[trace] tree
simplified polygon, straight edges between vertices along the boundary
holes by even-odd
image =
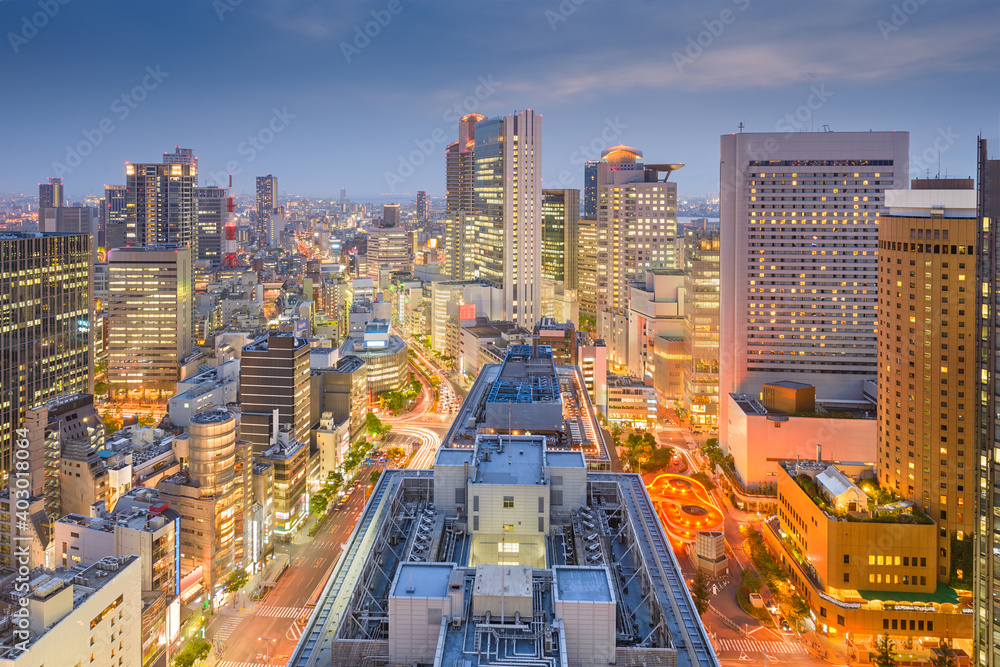
[[[375,469],[370,472],[369,478],[369,482],[372,486],[376,485],[380,477],[381,477],[382,471],[378,469]]]
[[[366,428],[368,433],[373,437],[378,438],[389,432],[391,429],[391,425],[384,423],[372,412],[368,412],[366,418]]]
[[[145,427],[149,427],[153,426],[156,422],[154,414],[152,408],[145,416],[139,417],[138,421],[139,425]]]
[[[205,659],[210,653],[212,646],[208,641],[199,638],[193,640],[173,658],[175,667],[192,667],[197,661]]]
[[[406,455],[405,451],[399,446],[395,445],[388,448],[387,452],[387,456],[392,460],[397,461],[405,457]]]
[[[744,584],[750,592],[757,593],[762,589],[762,580],[749,569],[744,569],[741,574]]]
[[[708,609],[709,605],[709,595],[706,578],[702,570],[699,569],[696,573],[692,586],[691,593],[697,610],[699,615],[703,615]]]
[[[955,667],[955,662],[954,655],[950,648],[945,645],[942,645],[939,650],[932,655],[930,662],[933,667]]]
[[[797,623],[808,616],[809,612],[808,604],[805,599],[801,594],[795,593],[789,598],[786,610],[786,616],[791,623]]]
[[[245,586],[249,579],[249,575],[246,568],[242,567],[232,572],[227,579],[225,583],[224,592],[229,593],[233,593]]]
[[[892,652],[896,645],[889,639],[888,634],[884,634],[876,641],[875,648],[875,654],[873,664],[877,667],[897,667],[897,662]]]

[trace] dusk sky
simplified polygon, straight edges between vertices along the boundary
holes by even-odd
[[[912,173],[925,154],[952,176],[975,176],[976,135],[988,137],[992,154],[1000,150],[1000,5],[995,0],[943,2],[912,0],[765,3],[758,0],[646,2],[575,0],[524,2],[319,2],[232,0],[170,1],[9,0],[0,2],[0,86],[0,192],[37,193],[37,182],[62,175],[70,198],[102,192],[103,185],[124,182],[124,162],[156,162],[176,145],[196,149],[202,186],[233,170],[235,192],[251,193],[255,176],[273,173],[287,194],[335,197],[342,186],[357,198],[385,193],[444,192],[444,149],[457,135],[457,118],[470,110],[492,117],[529,107],[544,115],[542,171],[546,187],[583,187],[583,160],[599,157],[599,148],[621,142],[641,149],[647,162],[685,162],[676,176],[681,197],[718,191],[719,134],[736,132],[741,121],[746,131],[849,130],[909,130]]]

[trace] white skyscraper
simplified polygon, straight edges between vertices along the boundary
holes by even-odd
[[[504,319],[515,321],[524,327],[533,327],[541,315],[542,220],[541,209],[542,194],[541,169],[542,119],[530,109],[515,114],[481,121],[475,126],[475,167],[473,236],[467,242],[473,275],[503,289],[504,295]]]
[[[720,438],[728,443],[728,393],[744,393],[757,398],[765,381],[793,380],[814,385],[817,399],[862,399],[862,380],[877,376],[877,247],[879,214],[883,211],[884,190],[907,188],[909,135],[905,132],[812,132],[808,133],[744,133],[721,136],[720,195],[721,252],[720,317]]]

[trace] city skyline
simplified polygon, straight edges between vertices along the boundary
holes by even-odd
[[[688,165],[678,179],[681,196],[716,191],[715,137],[726,132],[822,130],[825,125],[836,131],[903,130],[911,132],[911,176],[941,173],[970,177],[976,168],[971,153],[949,149],[973,136],[996,137],[997,96],[985,82],[995,74],[997,28],[987,4],[883,6],[763,8],[738,0],[713,9],[691,3],[668,7],[595,3],[538,5],[519,12],[484,7],[464,8],[472,24],[493,26],[490,33],[457,30],[450,6],[362,5],[347,8],[299,7],[286,3],[251,4],[222,0],[213,4],[173,3],[169,9],[112,7],[117,32],[147,45],[152,55],[182,30],[195,49],[169,51],[170,57],[120,58],[122,44],[88,40],[84,59],[73,56],[106,19],[73,4],[62,5],[38,27],[32,2],[4,2],[0,20],[11,29],[0,55],[0,71],[12,91],[29,85],[58,64],[63,83],[34,97],[39,104],[7,109],[1,145],[19,160],[0,167],[0,192],[31,192],[50,177],[62,177],[70,198],[99,192],[102,185],[122,182],[125,161],[152,161],[170,145],[191,146],[201,158],[202,186],[223,184],[233,172],[235,194],[251,193],[256,175],[278,173],[289,194],[332,197],[339,187],[358,194],[444,194],[444,153],[462,114],[475,111],[492,118],[528,107],[549,118],[543,188],[582,188],[584,162],[612,144],[625,143]],[[351,168],[315,170],[310,165],[333,154],[352,154]],[[967,109],[990,109],[956,116],[946,99],[964,98]],[[421,47],[447,33],[455,47],[446,51]],[[269,92],[263,83],[280,71],[282,86]],[[457,61],[449,54],[474,51],[478,57]],[[62,94],[74,98],[72,107],[56,103]],[[430,78],[434,71],[448,71],[448,77]]]

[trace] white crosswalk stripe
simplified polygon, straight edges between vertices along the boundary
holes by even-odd
[[[243,619],[242,617],[230,617],[221,624],[219,629],[214,637],[219,641],[225,642],[232,634]]]
[[[718,642],[721,651],[765,653],[769,655],[782,654],[800,654],[807,653],[806,648],[800,644],[772,641],[749,640],[743,639],[736,640],[732,639],[720,639]]]
[[[266,607],[262,606],[257,609],[256,615],[270,617],[295,618],[300,616],[306,611],[305,608],[295,607],[278,607],[274,606],[270,607]]]
[[[216,667],[260,667],[261,663],[259,662],[249,662],[227,661],[220,661],[222,662],[216,663]]]

